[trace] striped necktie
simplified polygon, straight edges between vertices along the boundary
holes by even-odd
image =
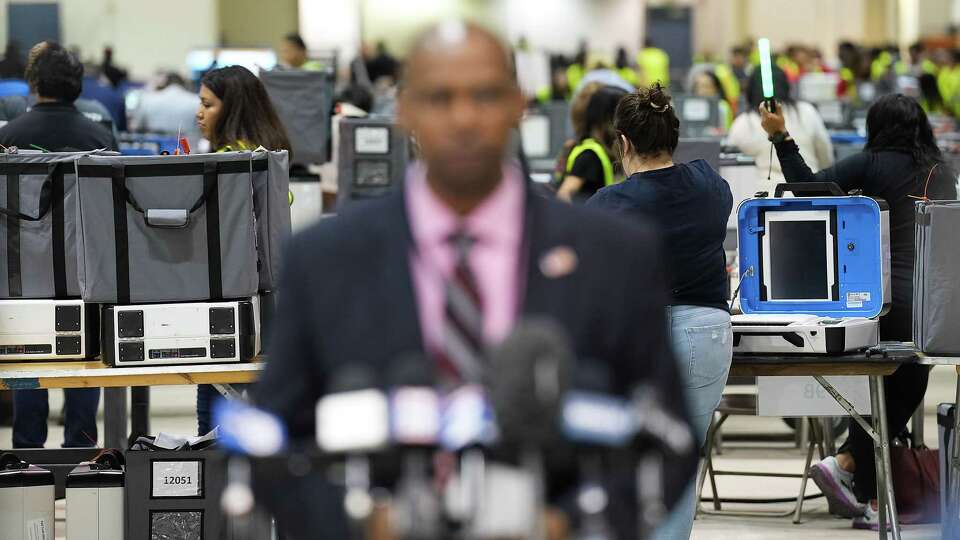
[[[483,373],[484,359],[486,353],[483,332],[483,316],[482,303],[478,286],[469,264],[469,253],[475,242],[474,238],[460,230],[451,235],[448,240],[456,250],[456,260],[452,275],[446,285],[446,293],[444,327],[444,358],[456,372],[458,378],[465,382],[477,383],[481,381]]]

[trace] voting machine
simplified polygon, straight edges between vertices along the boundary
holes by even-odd
[[[876,345],[879,341],[879,317],[890,308],[890,282],[889,211],[885,201],[858,195],[848,196],[835,184],[827,183],[778,184],[774,198],[760,197],[746,200],[738,207],[738,231],[741,281],[740,304],[743,314],[733,316],[734,351],[740,353],[775,354],[837,354]],[[798,197],[782,198],[787,190]]]

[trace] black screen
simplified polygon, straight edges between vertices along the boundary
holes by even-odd
[[[827,255],[825,246],[826,222],[818,221],[768,221],[770,273],[770,298],[774,300],[829,299]]]

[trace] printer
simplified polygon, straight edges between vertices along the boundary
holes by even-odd
[[[743,313],[732,317],[734,352],[760,354],[840,354],[876,345],[879,341],[879,317],[888,311],[891,299],[890,284],[889,211],[885,201],[860,195],[847,195],[834,183],[778,184],[774,197],[759,196],[742,202],[737,210],[740,270],[740,307]],[[786,191],[792,192],[796,197],[783,198]]]

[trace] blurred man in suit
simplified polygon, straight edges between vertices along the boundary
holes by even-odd
[[[257,403],[282,418],[293,438],[311,438],[315,429],[315,406],[345,366],[362,366],[376,374],[385,373],[398,358],[422,357],[424,370],[432,370],[446,383],[498,375],[485,372],[484,350],[503,341],[522,317],[549,317],[570,335],[577,358],[594,363],[608,375],[612,392],[626,395],[640,383],[648,382],[673,399],[664,405],[677,417],[686,418],[680,386],[667,339],[664,306],[668,298],[655,235],[646,227],[621,222],[609,215],[534,197],[517,166],[508,160],[510,136],[523,114],[524,100],[513,75],[509,52],[491,33],[472,25],[446,22],[422,34],[409,56],[398,106],[398,121],[419,143],[421,161],[409,167],[406,184],[392,196],[352,207],[296,237],[289,247],[268,364],[255,393]],[[671,505],[693,473],[696,457],[693,451],[671,463],[666,497]],[[636,506],[627,506],[622,532],[636,527]]]

